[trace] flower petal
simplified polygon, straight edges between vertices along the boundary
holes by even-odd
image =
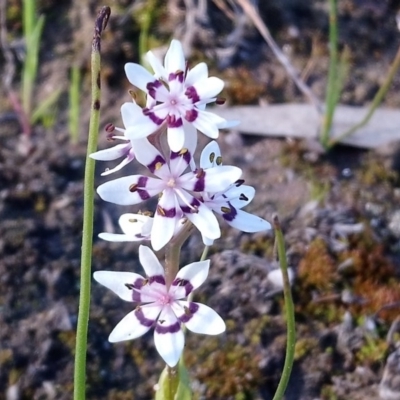
[[[127,156],[115,167],[111,169],[105,169],[107,170],[100,175],[102,176],[106,176],[111,174],[120,170],[125,166],[131,162],[135,157],[132,149],[131,148]]]
[[[147,87],[148,83],[158,82],[150,72],[140,65],[135,63],[126,63],[125,66],[125,72],[128,79],[130,83],[145,92],[147,92]]]
[[[125,128],[136,124],[142,119],[144,118],[143,111],[141,107],[135,103],[133,102],[125,102],[121,107],[121,114],[123,122]]]
[[[178,152],[184,147],[185,137],[185,133],[183,125],[179,125],[181,126],[169,126],[167,130],[167,134],[168,144],[172,152]]]
[[[149,305],[145,305],[127,314],[116,326],[111,333],[108,340],[113,343],[126,340],[134,339],[141,336],[150,330],[157,318],[161,310],[159,306]]]
[[[124,234],[131,236],[135,236],[148,233],[149,229],[148,224],[152,227],[152,218],[148,216],[141,214],[127,213],[121,215],[119,219],[119,224]]]
[[[134,175],[118,178],[104,183],[97,188],[97,192],[102,199],[106,201],[121,205],[130,205],[137,204],[152,197],[153,196],[161,192],[163,188],[162,181],[157,179],[140,175]]]
[[[177,316],[186,326],[189,330],[195,333],[214,335],[220,334],[226,330],[226,325],[222,318],[211,308],[203,304],[184,301],[178,301],[185,313]]]
[[[171,308],[166,306],[161,313],[157,322],[154,334],[154,340],[156,348],[159,353],[164,360],[170,367],[174,367],[178,362],[183,350],[184,344],[184,336],[177,318]]]
[[[160,276],[164,276],[164,269],[157,258],[153,251],[149,247],[141,245],[139,248],[139,258],[140,262],[146,273],[146,277]]]
[[[270,223],[259,217],[241,210],[236,210],[237,215],[231,220],[226,219],[226,215],[224,213],[223,216],[227,223],[233,227],[241,231],[250,233],[255,232],[259,232],[272,229],[272,228]]]
[[[158,79],[162,78],[166,81],[168,78],[166,71],[159,59],[152,51],[148,51],[145,56],[145,57],[147,61],[150,65],[154,72],[155,77]]]
[[[218,144],[216,141],[212,141],[206,145],[203,150],[200,157],[200,167],[204,169],[212,168],[213,167],[220,166],[222,163],[222,158],[220,149]]]
[[[137,236],[133,236],[124,234],[120,234],[104,232],[97,236],[103,240],[104,240],[112,242],[130,242],[137,241],[148,240],[151,238],[138,234]]]
[[[128,154],[129,150],[131,149],[131,145],[129,141],[128,143],[122,143],[114,146],[110,148],[98,151],[94,153],[90,154],[90,158],[101,161],[109,161],[117,159]]]
[[[93,275],[94,279],[101,284],[111,290],[116,294],[123,300],[133,302],[132,294],[132,290],[128,288],[127,284],[129,285],[133,284],[138,281],[142,281],[144,278],[140,275],[135,273],[127,272],[100,271],[99,271],[95,271]]]
[[[232,206],[239,209],[244,207],[250,203],[254,197],[255,193],[255,188],[247,185],[242,185],[236,186],[235,184],[230,188],[223,194],[227,201],[229,201]]]
[[[202,81],[208,78],[208,67],[206,63],[202,62],[201,62],[194,67],[188,71],[185,81],[186,88],[187,87],[192,86],[197,82]]]
[[[216,77],[209,77],[193,84],[194,89],[195,89],[197,94],[200,99],[204,99],[213,98],[221,92],[224,86],[224,81]]]
[[[178,71],[185,71],[185,59],[181,42],[177,40],[172,40],[169,48],[165,56],[164,65],[166,70],[168,74],[175,73]]]
[[[210,263],[210,260],[204,260],[206,261],[195,262],[187,265],[180,269],[176,276],[176,280],[183,280],[188,281],[191,285],[193,290],[197,289],[206,279],[208,275]]]
[[[164,247],[169,242],[173,236],[178,222],[180,218],[180,214],[178,211],[175,196],[173,190],[164,190],[163,194],[159,201],[154,218],[151,236],[151,243],[154,250],[157,251]]]

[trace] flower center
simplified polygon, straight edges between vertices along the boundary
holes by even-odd
[[[175,187],[175,183],[176,183],[174,178],[170,178],[168,182],[167,181],[167,186],[171,188],[174,188]]]
[[[173,301],[172,297],[168,294],[165,294],[161,296],[159,300],[159,303],[164,306],[172,303]]]

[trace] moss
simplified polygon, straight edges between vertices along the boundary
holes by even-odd
[[[355,356],[358,363],[365,365],[372,366],[377,363],[379,364],[383,363],[387,355],[388,347],[389,346],[386,340],[378,338],[374,338],[370,336],[366,336],[365,344],[356,352]]]
[[[311,353],[313,349],[315,349],[318,345],[318,340],[314,338],[302,338],[298,339],[295,345],[295,361],[298,361],[307,355]]]
[[[298,276],[304,289],[311,290],[317,290],[320,292],[331,292],[338,279],[335,263],[333,257],[329,254],[326,243],[321,239],[318,238],[311,242],[306,253],[300,263],[298,269]]]

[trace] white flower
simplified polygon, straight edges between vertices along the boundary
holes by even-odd
[[[120,216],[119,220],[119,224],[123,234],[119,234],[111,233],[104,232],[99,234],[99,237],[104,240],[115,242],[137,241],[146,240],[150,240],[150,235],[153,223],[153,218],[146,215],[140,214],[136,214],[128,213]]]
[[[202,201],[208,208],[221,215],[224,220],[231,226],[244,232],[258,232],[271,229],[271,224],[263,219],[259,217],[246,212],[241,209],[250,203],[254,197],[255,193],[255,189],[247,185],[243,185],[244,180],[239,180],[228,187],[215,192],[207,191],[202,193]],[[215,141],[211,141],[203,150],[200,159],[200,166],[206,173],[209,168],[215,169],[222,168],[222,159],[220,150],[218,145]],[[211,245],[213,242],[212,238],[207,238],[207,236],[203,235],[204,244]]]
[[[190,125],[212,138],[218,138],[219,129],[237,125],[236,121],[229,122],[222,118],[210,112],[204,111],[206,104],[215,102],[224,85],[221,79],[214,77],[208,77],[208,70],[206,64],[200,63],[186,73],[186,65],[181,43],[173,39],[166,54],[163,66],[151,52],[147,53],[147,58],[155,73],[155,77],[139,64],[129,63],[124,66],[127,77],[131,84],[146,92],[148,96],[147,107],[142,111],[148,121],[141,126],[141,133],[149,135],[163,126],[167,127],[168,143],[171,150],[177,152],[183,148],[185,135],[193,134],[193,130],[187,132],[184,125]],[[128,127],[127,136],[131,138],[136,138],[136,129],[133,133]]]
[[[159,250],[170,241],[174,234],[178,222],[184,216],[192,222],[203,235],[211,239],[219,238],[221,233],[217,219],[209,208],[191,193],[226,191],[241,175],[241,170],[233,166],[220,166],[206,170],[200,169],[184,173],[191,161],[195,143],[186,142],[187,146],[178,152],[171,152],[168,162],[164,157],[147,139],[136,140],[133,144],[137,160],[149,169],[155,176],[134,175],[120,178],[104,183],[98,187],[97,192],[103,200],[122,205],[128,205],[137,204],[154,196],[160,194],[151,232],[151,243],[154,250]]]
[[[177,364],[182,353],[184,345],[184,335],[181,328],[183,323],[192,332],[212,335],[216,335],[225,331],[225,324],[221,317],[213,310],[205,305],[184,300],[190,293],[201,285],[207,277],[209,268],[209,260],[190,264],[182,268],[178,273],[169,288],[166,285],[164,270],[155,255],[148,247],[139,246],[139,258],[146,274],[146,279],[137,273],[123,272],[99,271],[94,273],[94,279],[111,290],[124,300],[138,303],[137,307],[120,321],[109,336],[109,342],[116,342],[138,338],[155,326],[154,340],[157,350],[166,363],[172,368]]]
[[[105,171],[101,175],[105,176],[120,170],[126,165],[132,161],[135,157],[132,147],[132,141],[125,134],[127,130],[115,127],[114,129],[124,134],[124,136],[112,135],[111,139],[117,139],[122,140],[126,143],[119,144],[113,147],[95,152],[95,153],[90,154],[90,157],[96,160],[103,161],[109,161],[124,157],[123,161],[114,168]],[[135,129],[135,138],[139,138],[147,136],[142,134],[140,131],[140,126],[142,125],[144,117],[142,113],[142,109],[135,103],[131,102],[129,103],[124,103],[121,108],[121,115],[125,128],[130,127],[131,130]]]

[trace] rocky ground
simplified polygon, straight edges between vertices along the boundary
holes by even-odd
[[[396,145],[388,152],[358,150],[342,146],[322,155],[304,142],[246,136],[240,130],[219,135],[225,163],[242,167],[246,183],[257,187],[257,196],[247,209],[269,220],[275,212],[280,216],[287,245],[289,263],[296,275],[293,285],[297,325],[296,360],[286,400],[351,400],[400,399],[399,325],[400,185]],[[33,98],[37,104],[58,87],[63,89],[52,119],[35,124],[30,135],[22,129],[10,97],[9,87],[3,82],[0,93],[0,399],[72,399],[73,355],[78,302],[85,147],[90,99],[90,43],[98,2],[40,1],[37,10],[47,16],[40,56],[39,81]],[[268,272],[276,268],[272,233],[244,234],[224,227],[223,236],[210,251],[212,266],[209,279],[197,294],[197,299],[214,307],[227,322],[227,334],[214,338],[187,335],[186,360],[197,399],[272,399],[281,373],[285,352],[285,325],[282,294],[267,279]],[[229,104],[248,104],[305,101],[265,43],[240,10],[218,1],[206,1],[207,9],[194,11],[192,2],[156,1],[148,39],[154,47],[164,45],[172,35],[183,40],[193,63],[208,59],[212,73],[227,80],[226,97]],[[137,340],[116,345],[107,342],[108,333],[132,307],[94,283],[89,331],[88,368],[88,399],[150,399],[163,365],[153,346],[151,334]],[[381,83],[399,44],[395,17],[399,4],[395,1],[348,0],[339,2],[340,49],[348,48],[351,65],[340,102],[355,105],[367,105]],[[284,1],[260,2],[260,14],[280,46],[288,53],[295,67],[302,71],[308,85],[323,99],[327,73],[328,7],[326,1]],[[129,100],[128,85],[122,70],[126,61],[138,61],[138,43],[147,6],[122,0],[112,2],[112,16],[103,41],[103,91],[102,126],[111,121],[120,127],[119,106]],[[93,253],[93,269],[139,270],[136,244],[110,243],[95,239]],[[68,71],[76,63],[82,72],[80,141],[73,144],[68,131]],[[21,47],[21,9],[18,1],[8,0],[7,33],[17,67],[12,86],[17,90],[20,80],[17,52]],[[108,229],[127,208],[114,206],[96,199],[95,234]],[[200,238],[195,234],[184,247],[182,264],[198,260],[202,251]],[[400,78],[396,78],[384,104],[391,107],[400,106]],[[107,147],[106,133],[101,130],[99,148]],[[97,185],[106,180],[99,176],[105,165],[98,166]],[[139,166],[131,165],[122,174],[138,170]],[[2,75],[6,73],[3,50]],[[194,24],[187,21],[194,14]]]

